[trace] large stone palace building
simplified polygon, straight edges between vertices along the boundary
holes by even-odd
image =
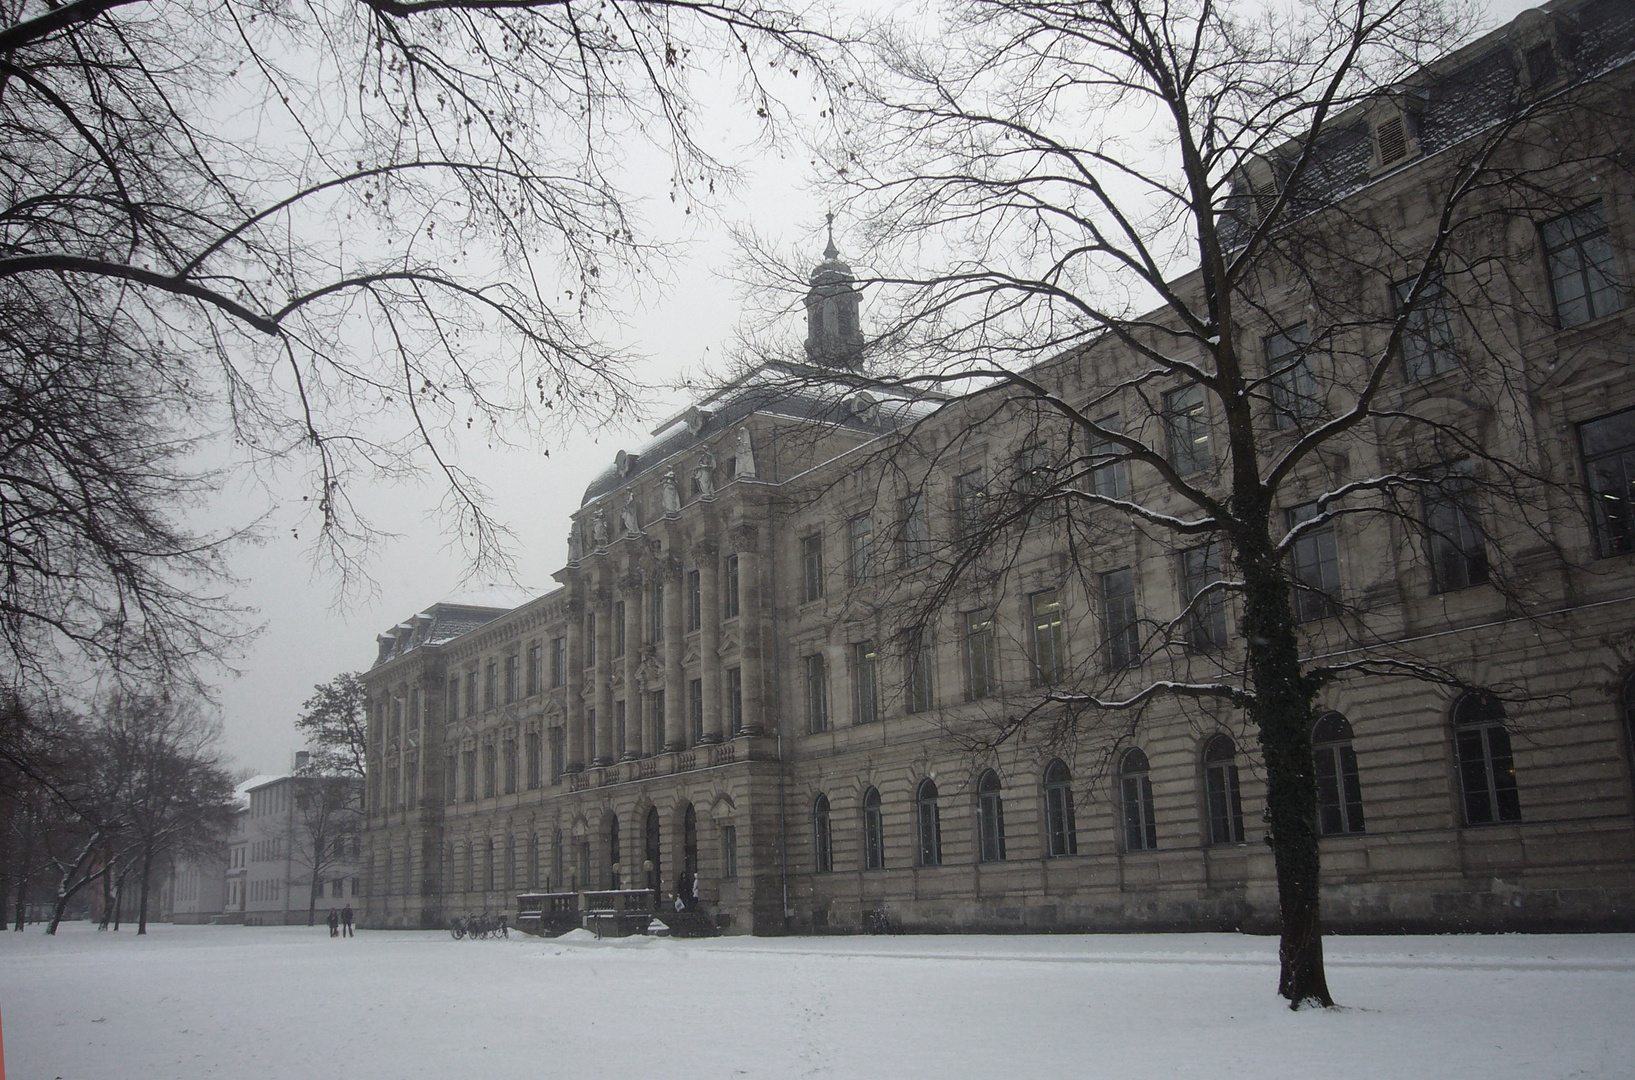
[[[703,908],[729,930],[767,933],[880,927],[1006,930],[1269,927],[1278,909],[1254,739],[1233,710],[1160,698],[1117,724],[1050,725],[1053,687],[1133,685],[1177,672],[1242,669],[1234,603],[1190,603],[1221,571],[1212,552],[1168,547],[1140,529],[1072,530],[1054,510],[1020,514],[1001,563],[961,577],[949,571],[999,489],[1024,489],[1041,429],[1016,415],[922,394],[861,393],[850,376],[866,370],[860,287],[831,241],[809,287],[805,362],[771,361],[673,418],[591,484],[575,517],[558,588],[516,607],[438,602],[380,636],[371,672],[364,925],[435,928],[459,912],[512,910],[517,893],[650,887],[666,898],[680,874],[696,874]],[[1635,805],[1631,751],[1635,658],[1635,333],[1635,186],[1628,149],[1585,147],[1580,166],[1540,166],[1562,211],[1504,223],[1495,241],[1513,256],[1503,309],[1489,296],[1444,320],[1435,308],[1405,333],[1382,412],[1439,409],[1449,426],[1542,472],[1539,516],[1493,504],[1481,486],[1374,519],[1341,515],[1292,543],[1298,623],[1308,655],[1365,649],[1457,680],[1357,677],[1324,687],[1314,728],[1327,926],[1340,929],[1635,926]],[[1329,178],[1398,237],[1433,228],[1442,167],[1517,101],[1569,94],[1536,146],[1631,135],[1635,6],[1626,0],[1553,3],[1434,65],[1421,84],[1337,119]],[[1202,470],[1223,456],[1207,403],[1160,384],[1104,406]],[[1312,500],[1333,483],[1397,470],[1413,454],[1381,420],[1290,486]],[[1129,375],[1124,346],[1103,340],[1049,362],[1039,374],[1068,401],[1089,401]],[[1459,360],[1458,341],[1487,327],[1505,343],[1501,393]],[[1137,496],[1157,479],[1109,456],[1085,481]],[[1332,410],[1350,391],[1343,371],[1312,383]],[[1303,340],[1285,322],[1265,339],[1268,356]],[[1165,632],[1181,637],[1177,648],[1146,648]]]

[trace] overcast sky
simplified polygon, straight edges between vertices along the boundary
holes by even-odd
[[[749,173],[745,185],[722,203],[720,220],[682,219],[668,207],[663,172],[656,172],[646,208],[654,231],[669,238],[691,237],[664,294],[633,298],[617,341],[649,357],[638,374],[653,389],[645,422],[575,434],[548,448],[510,450],[487,447],[478,438],[458,447],[461,463],[491,487],[500,516],[516,531],[517,583],[540,593],[554,587],[551,574],[565,562],[568,521],[584,489],[621,448],[632,450],[647,440],[650,427],[685,402],[685,395],[669,388],[684,372],[710,369],[730,347],[745,299],[730,279],[735,253],[728,227],[749,227],[814,264],[822,258],[824,204],[813,190],[801,147],[792,143],[780,150],[741,159]],[[244,583],[236,598],[255,609],[262,629],[239,662],[243,674],[220,684],[226,746],[235,766],[263,772],[285,772],[298,745],[292,722],[314,686],[344,671],[367,669],[375,654],[375,635],[444,598],[483,583],[466,581],[462,553],[448,547],[432,516],[441,491],[407,484],[376,488],[367,494],[378,523],[398,534],[371,562],[376,594],[337,605],[334,581],[313,574],[307,538],[293,536],[289,524],[301,516],[300,506],[274,507],[263,545],[241,549],[232,564]],[[1486,23],[1495,26],[1532,5],[1522,0],[1493,0]],[[265,503],[266,493],[247,490],[222,502],[223,513],[239,513]],[[844,256],[861,265],[867,256],[849,244],[843,219],[835,236]],[[803,333],[800,314],[789,313],[786,340],[793,346]],[[730,108],[718,123],[733,124]]]

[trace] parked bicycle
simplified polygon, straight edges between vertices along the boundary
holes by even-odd
[[[486,939],[492,937],[508,938],[508,916],[504,913],[493,916],[485,912],[480,914],[469,913],[454,918],[449,927],[451,935],[456,941],[469,936],[474,939]]]

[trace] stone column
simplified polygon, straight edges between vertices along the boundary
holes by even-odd
[[[583,620],[586,608],[584,597],[584,584],[582,579],[572,584],[568,607],[567,644],[567,704],[565,766],[567,772],[575,773],[583,770],[586,759],[585,753],[584,646]]]
[[[684,607],[687,599],[682,595],[682,568],[679,560],[672,555],[664,562],[662,579],[666,590],[664,615],[665,619],[664,665],[665,685],[665,714],[664,751],[676,751],[686,748],[687,705],[682,660],[684,648]]]
[[[762,633],[763,615],[761,607],[761,561],[756,526],[742,525],[738,535],[738,560],[740,607],[740,644],[743,716],[741,734],[761,734],[765,727]]]
[[[612,628],[614,616],[613,591],[609,586],[609,574],[605,569],[599,579],[594,609],[597,613],[595,633],[596,661],[594,695],[596,712],[595,721],[593,766],[599,767],[612,764],[617,753],[613,737],[614,729],[612,679]]]
[[[644,576],[634,565],[622,583],[625,606],[623,677],[625,708],[624,745],[620,748],[620,760],[632,760],[642,756],[642,689],[639,677],[641,663],[646,647],[643,615],[644,607]]]
[[[720,703],[720,666],[719,653],[722,610],[718,587],[719,569],[719,552],[715,543],[708,541],[697,546],[694,551],[700,572],[701,607],[700,658],[704,721],[703,743],[719,743],[722,739],[722,721]]]

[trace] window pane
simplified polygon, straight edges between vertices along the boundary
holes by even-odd
[[[1188,623],[1188,644],[1198,651],[1210,651],[1226,647],[1227,639],[1224,595],[1217,590],[1199,600],[1197,595],[1210,585],[1222,580],[1218,545],[1212,542],[1182,552],[1183,603],[1191,606]]]
[[[1095,493],[1110,498],[1122,498],[1128,493],[1128,476],[1126,463],[1115,458],[1123,451],[1115,443],[1103,441],[1091,446],[1092,484]],[[1104,430],[1122,433],[1122,418],[1115,414],[1095,421]]]
[[[1164,412],[1170,452],[1170,460],[1179,473],[1186,474],[1207,467],[1210,457],[1208,425],[1203,388],[1195,384],[1164,394]]]
[[[1108,669],[1117,670],[1132,665],[1138,657],[1139,647],[1134,574],[1132,569],[1126,568],[1102,574],[1101,580]]]
[[[1635,409],[1582,425],[1580,432],[1598,551],[1602,557],[1628,553],[1635,548],[1635,485]]]
[[[1059,682],[1064,675],[1063,646],[1063,626],[1058,594],[1054,589],[1034,594],[1030,599],[1033,619],[1033,650],[1036,678],[1041,685],[1049,685]]]
[[[1321,415],[1322,408],[1306,349],[1310,333],[1303,323],[1286,331],[1271,335],[1263,340],[1274,415],[1274,425],[1280,429],[1297,427]]]

